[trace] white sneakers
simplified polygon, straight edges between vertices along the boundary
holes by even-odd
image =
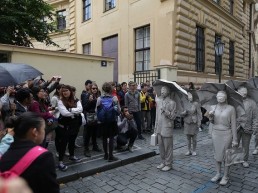
[[[211,180],[211,182],[217,182],[220,178],[220,173],[217,173]]]
[[[196,151],[190,152],[192,151],[188,151],[184,154],[187,156],[191,155],[196,156],[197,155]]]
[[[166,166],[164,165],[166,164],[161,163],[161,164],[157,166],[157,169],[161,169]]]
[[[219,184],[223,186],[227,184],[229,180],[229,178],[224,176],[223,177],[220,182]]]
[[[255,155],[257,155],[258,153],[258,149],[255,149],[252,154]]]
[[[172,167],[170,166],[166,166],[161,169],[163,171],[168,171],[172,169]]]
[[[156,169],[159,169],[163,171],[168,171],[172,169],[172,166],[168,166],[167,164],[167,166],[163,163],[162,163],[156,167],[158,168]]]

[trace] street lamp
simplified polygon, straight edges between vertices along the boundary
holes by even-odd
[[[222,67],[222,63],[221,58],[223,54],[224,50],[224,48],[225,44],[220,40],[222,39],[218,39],[217,42],[214,43],[215,53],[218,57],[219,55],[219,83],[221,83],[221,79]]]

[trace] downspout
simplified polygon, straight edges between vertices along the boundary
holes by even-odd
[[[252,69],[252,29],[253,13],[253,5],[251,2],[250,7],[250,9],[249,14],[250,12],[249,21],[249,75],[248,79],[249,78],[254,76],[254,73]]]

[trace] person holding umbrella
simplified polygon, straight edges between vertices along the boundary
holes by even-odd
[[[199,130],[198,128],[200,127],[202,118],[202,114],[201,110],[200,105],[198,102],[198,96],[195,90],[188,90],[188,98],[190,105],[186,110],[181,113],[181,116],[184,117],[184,134],[186,134],[188,143],[188,150],[185,155],[191,155],[195,156],[197,155],[196,151],[197,141],[197,134]],[[193,151],[191,151],[191,142],[192,140],[193,147]]]
[[[227,95],[225,91],[219,91],[216,96],[218,104],[214,106],[212,106],[212,110],[209,113],[209,117],[212,122],[213,122],[212,137],[213,144],[214,148],[214,156],[216,165],[216,169],[217,173],[211,180],[212,182],[216,182],[220,179],[222,162],[226,163],[225,162],[225,152],[226,150],[231,148],[231,146],[236,147],[238,143],[237,142],[236,116],[236,112],[234,107],[230,105],[227,104]],[[220,181],[220,185],[225,185],[228,183],[229,179],[229,166],[224,165],[224,175]]]
[[[258,90],[251,86],[248,82],[244,81],[229,80],[227,83],[231,88],[236,90],[240,93],[243,98],[243,101],[246,114],[246,121],[244,125],[239,125],[237,133],[238,135],[238,145],[240,144],[240,140],[242,142],[242,146],[244,149],[244,161],[243,166],[246,168],[250,167],[249,166],[248,160],[249,154],[249,149],[251,138],[253,133],[257,132],[258,128],[258,112],[256,102],[258,102]]]

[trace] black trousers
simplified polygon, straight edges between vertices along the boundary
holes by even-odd
[[[92,140],[93,148],[95,148],[99,145],[97,145],[97,139],[96,141],[98,129],[98,124],[93,124],[95,125],[88,125],[84,127],[84,130],[87,130],[83,132],[86,134],[82,137],[85,137],[83,138],[84,140],[84,144],[85,148],[89,148],[90,137]]]
[[[68,128],[70,127],[62,127],[58,126],[56,129],[56,137],[55,141],[56,149],[58,150],[59,156],[59,161],[63,161],[64,156],[67,145],[68,143],[68,148],[70,156],[74,156],[75,145],[75,141],[77,137],[78,133],[76,130],[78,130],[79,132],[79,129],[73,128],[76,131],[70,131],[72,130]]]
[[[119,146],[123,146],[127,144],[128,140],[129,140],[128,146],[131,147],[132,147],[134,143],[137,136],[137,130],[133,129],[128,130],[126,133],[119,133],[117,137],[117,145]]]
[[[141,130],[141,112],[139,111],[137,112],[132,112],[133,116],[137,126],[138,134],[139,135],[141,135],[142,131]]]

